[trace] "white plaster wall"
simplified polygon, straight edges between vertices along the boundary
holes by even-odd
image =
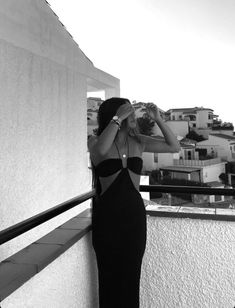
[[[86,160],[86,152],[87,148],[86,141],[87,132],[86,123],[86,82],[83,76],[78,73],[47,59],[15,46],[0,39],[0,64],[1,68],[0,77],[0,102],[1,160],[0,164],[1,176],[0,180],[1,190],[1,211],[0,220],[1,230],[55,205],[90,190],[90,180]],[[1,248],[1,259],[22,246],[21,240],[17,239]],[[41,231],[34,232],[35,236],[40,236]],[[43,227],[43,234],[48,232],[47,228]],[[73,216],[67,212],[66,218]],[[50,222],[51,229],[56,225]]]
[[[218,155],[218,157],[225,159],[229,161],[233,159],[232,158],[230,147],[228,140],[214,136],[211,134],[210,136],[209,134],[209,139],[204,141],[198,142],[196,146],[196,148],[205,148],[216,147],[216,151]]]
[[[148,217],[148,235],[146,251],[143,262],[141,284],[141,295],[140,299],[142,308],[171,308],[175,307],[186,308],[214,308],[235,307],[235,265],[234,261],[235,257],[235,226],[234,222],[211,221],[210,220],[165,218],[155,217]]]
[[[143,163],[143,171],[151,171],[156,169],[157,165],[158,164],[154,162],[154,153],[145,152],[144,151],[142,155]]]
[[[85,236],[62,255],[38,274],[32,278],[21,287],[3,301],[1,303],[2,308],[64,308],[98,308],[98,301],[97,272],[94,252],[91,246],[91,237],[90,233]]]
[[[92,63],[82,52],[44,0],[0,0],[0,142],[1,146],[0,161],[0,198],[1,202],[0,213],[0,226],[1,230],[76,196],[91,190],[91,173],[88,168],[87,155],[87,90],[91,86],[103,87],[107,95],[120,95],[120,87],[118,79],[94,67]],[[96,283],[96,278],[93,274],[94,264],[90,246],[82,240],[4,301],[3,307],[92,307],[96,307],[96,297],[91,289]],[[90,200],[65,213],[1,246],[0,251],[0,261],[1,261],[38,239],[80,212],[89,206]]]
[[[145,152],[142,154],[143,164],[143,171],[150,171],[155,170],[162,167],[166,166],[170,166],[174,165],[174,159],[179,159],[179,154],[177,153],[158,153],[158,162],[154,162],[154,153]]]
[[[158,153],[158,168],[160,168],[166,166],[171,166],[175,164],[173,162],[175,158],[176,160],[178,156],[178,153]]]
[[[180,116],[183,116],[183,112],[181,111],[174,111],[172,112],[171,113],[171,120],[174,120],[172,121],[176,120],[180,120]]]
[[[177,120],[179,121],[174,120],[176,121],[167,121],[165,122],[167,126],[171,129],[175,136],[179,136],[184,137],[188,134],[189,130],[188,125],[188,121],[183,121]],[[161,131],[157,125],[157,128],[155,130],[155,134],[158,135],[163,136],[163,135]]]
[[[198,110],[197,113],[197,127],[200,128],[208,128],[207,123],[212,123],[212,120],[209,120],[208,117],[209,111],[207,110]]]
[[[91,174],[87,166],[87,80],[109,87],[118,94],[119,90],[119,80],[110,75],[95,68],[92,63],[82,52],[44,0],[0,0],[0,139],[1,148],[0,159],[0,196],[1,200],[0,219],[0,226],[1,230],[65,201],[90,190],[91,186]],[[0,261],[28,245],[89,206],[89,201],[74,209],[1,246],[0,251]]]
[[[202,169],[203,181],[205,183],[213,181],[217,181],[220,182],[220,180],[219,176],[221,173],[225,173],[225,163],[221,163],[219,164],[212,165],[208,166],[204,166]]]

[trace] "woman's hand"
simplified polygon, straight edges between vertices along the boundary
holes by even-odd
[[[158,107],[154,104],[152,103],[147,103],[146,106],[146,111],[148,115],[153,121],[157,122],[161,120],[162,120]]]
[[[118,108],[118,109],[116,113],[116,114],[121,121],[123,121],[125,119],[135,111],[133,107],[130,103],[126,103],[122,105]]]

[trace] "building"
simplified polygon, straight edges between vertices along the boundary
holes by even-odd
[[[226,134],[211,134],[208,136],[208,140],[201,141],[197,143],[196,148],[199,150],[204,150],[206,155],[210,155],[212,156],[221,158],[224,161],[235,161],[235,138],[234,136],[230,136]]]
[[[103,101],[101,98],[93,97],[88,97],[87,102],[87,132],[88,136],[89,136],[94,134],[94,130],[96,130],[98,126],[97,119],[98,110]]]
[[[189,127],[189,122],[186,120],[177,120],[173,121],[169,120],[166,120],[165,122],[167,125],[172,131],[177,136],[184,138],[189,132],[190,126]],[[157,134],[161,136],[162,136],[162,133],[158,127],[157,132]]]
[[[199,107],[196,107],[192,108],[185,108],[171,109],[166,112],[167,115],[169,120],[174,121],[180,121],[184,120],[188,121],[189,125],[189,129],[193,129],[195,131],[200,135],[202,135],[206,138],[211,131],[213,124],[214,119],[217,119],[218,115],[214,115],[213,110],[209,108]]]
[[[1,65],[0,76],[0,98],[1,162],[0,166],[1,204],[0,227],[4,229],[74,197],[91,190],[91,173],[87,166],[87,92],[105,91],[105,98],[120,95],[120,83],[119,79],[95,67],[91,60],[85,55],[45,0],[12,0],[0,2],[0,61]],[[11,307],[55,307],[56,298],[63,307],[72,307],[76,298],[78,288],[77,284],[81,273],[80,263],[87,262],[87,253],[75,261],[77,255],[70,252],[70,261],[65,257],[54,263],[53,267],[41,272],[37,278],[30,280],[33,286],[31,291],[24,291],[18,298],[17,303]],[[4,260],[15,253],[26,247],[72,218],[89,206],[90,201],[59,216],[0,247],[0,261]],[[92,302],[90,291],[89,273],[82,273],[84,307],[87,301]],[[32,289],[43,295],[28,298],[28,293],[32,294]],[[1,307],[9,307],[10,303],[1,302]],[[50,290],[50,279],[54,280]],[[4,281],[0,277],[0,287]],[[78,249],[77,242],[74,247]],[[41,255],[39,251],[36,258]],[[27,275],[27,270],[23,275]]]
[[[213,110],[208,108],[199,107],[195,107],[193,108],[185,108],[171,109],[166,112],[170,120],[174,121],[177,120],[185,120],[189,121],[191,127],[193,128],[202,129],[206,129],[211,128],[213,123],[213,119],[218,116],[213,115]]]

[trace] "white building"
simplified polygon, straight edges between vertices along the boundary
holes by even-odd
[[[87,132],[88,136],[94,134],[94,130],[97,129],[98,125],[97,118],[98,110],[103,101],[101,98],[93,97],[89,97],[87,100]]]
[[[213,124],[213,120],[219,116],[213,114],[213,110],[209,108],[199,107],[195,107],[193,108],[185,108],[171,109],[167,111],[168,118],[173,121],[186,120],[189,122],[189,127],[194,130],[200,135],[202,135],[206,138],[211,131]]]
[[[167,113],[170,119],[171,120],[175,121],[176,120],[188,120],[192,128],[205,129],[212,127],[213,119],[214,117],[218,117],[213,114],[213,110],[208,108],[198,107],[194,107],[196,108],[185,108],[171,109],[167,111]]]
[[[221,158],[224,161],[235,161],[235,137],[223,134],[211,134],[208,136],[208,140],[205,140],[197,143],[196,148],[199,149],[205,149],[209,155],[214,155]]]
[[[87,165],[87,92],[98,91],[104,91],[106,98],[120,95],[120,80],[95,67],[79,47],[51,9],[45,0],[12,0],[1,1],[0,10],[0,111],[1,150],[0,161],[0,188],[1,207],[0,214],[0,229],[5,229],[17,223],[86,192],[91,190],[91,175]],[[81,271],[83,261],[87,264],[89,258],[86,253],[75,259],[82,243],[78,242],[63,256],[27,284],[23,292],[16,292],[17,302],[11,305],[11,296],[4,303],[1,298],[1,307],[55,307],[57,303],[64,307],[71,307],[82,298],[84,307],[93,306],[91,291],[90,274]],[[89,206],[90,202],[72,209],[7,243],[0,247],[0,262],[29,245],[75,216]],[[80,297],[77,284],[82,272],[82,296]],[[31,295],[34,290],[38,295]],[[52,289],[48,280],[53,284]]]
[[[176,120],[174,121],[168,120],[165,121],[166,124],[172,131],[175,135],[176,136],[182,137],[182,138],[186,136],[189,132],[189,122],[186,120]],[[163,136],[162,132],[161,131],[157,125],[155,125],[154,134],[156,135]]]
[[[87,108],[92,110],[97,111],[99,108],[103,101],[101,98],[97,97],[88,97],[87,100]]]

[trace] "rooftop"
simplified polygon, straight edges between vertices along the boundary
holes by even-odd
[[[160,170],[171,171],[179,172],[184,173],[190,173],[194,172],[199,171],[202,169],[200,168],[193,167],[183,166],[168,166],[160,168]]]
[[[213,136],[228,140],[234,140],[235,142],[235,136],[231,136],[224,134],[210,134],[210,136]]]
[[[170,109],[166,112],[175,112],[173,111],[178,112],[191,112],[201,110],[209,110],[213,112],[213,109],[201,107],[194,107],[192,108],[178,108]]]

